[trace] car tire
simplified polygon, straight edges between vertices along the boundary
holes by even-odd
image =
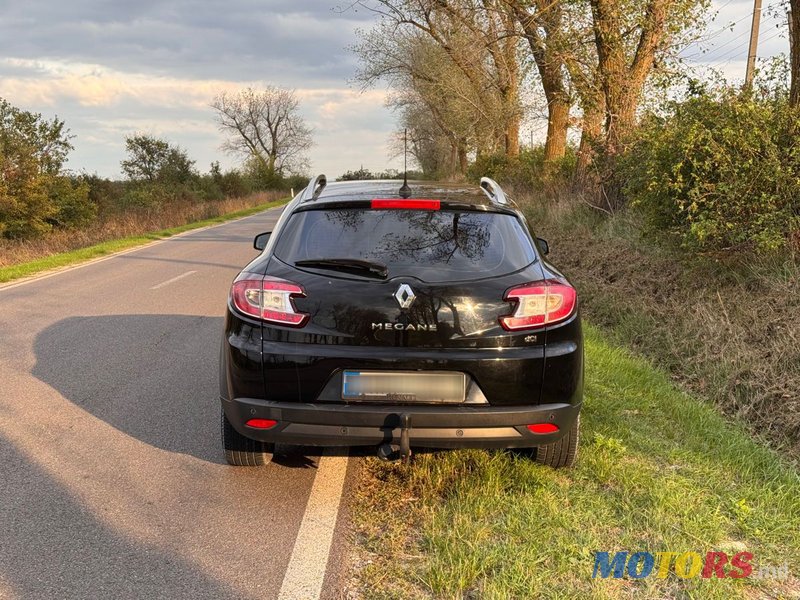
[[[580,415],[578,415],[569,431],[560,439],[556,443],[538,446],[535,452],[535,459],[537,463],[555,468],[567,468],[573,466],[577,457],[580,426]]]
[[[223,410],[221,410],[221,435],[223,448],[226,460],[232,466],[261,466],[270,462],[274,445],[248,438],[236,431],[227,418]]]

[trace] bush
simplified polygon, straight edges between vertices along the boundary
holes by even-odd
[[[88,199],[97,209],[98,215],[107,215],[121,210],[122,198],[125,192],[126,183],[119,181],[112,181],[94,174],[83,174],[83,180],[88,187]]]
[[[63,176],[51,177],[47,190],[49,199],[55,210],[49,221],[54,227],[83,227],[92,222],[97,216],[97,206],[90,201],[89,194],[90,185],[82,179]]]
[[[478,182],[481,177],[486,176],[494,179],[504,186],[522,191],[540,191],[546,186],[556,182],[565,182],[571,179],[575,169],[576,161],[575,148],[568,147],[565,157],[553,165],[545,166],[544,159],[544,146],[522,149],[518,157],[509,157],[503,154],[481,155],[468,167],[467,176],[470,180]]]
[[[747,244],[763,251],[784,248],[800,226],[800,151],[794,141],[800,126],[797,113],[790,110],[784,98],[757,97],[727,89],[710,92],[702,91],[685,101],[672,105],[665,116],[647,115],[630,149],[620,161],[619,167],[625,193],[633,205],[643,210],[653,228],[678,234],[686,246],[706,249],[718,249]]]

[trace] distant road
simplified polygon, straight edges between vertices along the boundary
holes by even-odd
[[[0,288],[0,598],[190,599],[315,597],[322,586],[322,597],[335,597],[343,559],[346,502],[338,503],[342,477],[353,478],[354,461],[338,457],[288,457],[257,470],[224,465],[219,441],[218,354],[226,299],[231,279],[254,255],[252,237],[271,228],[283,208],[276,208],[247,218],[187,234],[51,276]],[[329,558],[326,541],[335,526]]]

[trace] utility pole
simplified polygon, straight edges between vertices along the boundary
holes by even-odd
[[[790,0],[789,20],[790,58],[790,106],[795,107],[800,106],[800,0]]]
[[[752,19],[751,32],[747,62],[747,66],[745,80],[745,89],[749,89],[752,85],[755,71],[759,33],[761,12],[762,8],[762,0],[754,0],[754,6]]]

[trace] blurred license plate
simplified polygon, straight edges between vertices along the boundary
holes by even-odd
[[[342,395],[343,400],[355,402],[418,403],[463,403],[465,398],[466,379],[464,374],[456,372],[416,371],[344,371]]]

